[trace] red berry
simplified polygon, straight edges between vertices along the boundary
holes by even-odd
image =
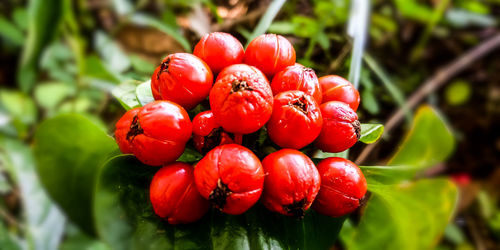
[[[127,134],[129,133],[134,117],[136,117],[138,113],[142,108],[135,108],[130,110],[129,110],[120,118],[116,124],[115,137],[118,145],[122,153],[127,154],[131,154],[132,152],[132,148],[131,143],[127,138]]]
[[[283,70],[277,73],[272,80],[271,84],[271,88],[273,92],[273,95],[289,90],[300,90],[309,95],[313,96],[317,103],[321,105],[322,98],[322,94],[318,79],[315,73],[311,68],[307,68],[299,64],[295,64],[287,67]]]
[[[278,72],[282,70],[286,67],[295,64],[296,56],[294,48],[288,40],[282,36],[274,34],[263,34],[251,41],[245,52],[244,63],[257,67],[270,79]]]
[[[313,204],[313,209],[322,214],[334,217],[339,217],[353,212],[360,204],[360,200],[365,194],[367,190],[367,182],[361,170],[352,161],[337,157],[333,157],[322,160],[318,165],[317,168],[321,177],[321,187],[317,197]]]
[[[228,132],[240,134],[247,134],[252,133],[264,126],[271,116],[273,100],[271,88],[266,78],[257,68],[242,64],[237,64],[225,68],[219,75],[210,93],[210,106],[218,124],[222,126]]]
[[[234,144],[227,144],[216,147],[197,163],[194,174],[196,186],[202,196],[209,200],[218,209],[225,213],[232,214],[242,214],[257,202],[262,192],[264,180],[264,172],[260,160],[248,149],[240,145]]]
[[[274,97],[273,111],[270,119],[267,124],[268,134],[272,141],[281,147],[299,149],[313,142],[317,137],[321,131],[323,121],[319,106],[312,97],[299,90],[293,90],[280,93]]]
[[[330,101],[338,101],[343,102],[349,105],[353,111],[357,111],[360,102],[360,98],[359,93],[350,82],[343,78],[339,76],[335,75],[328,75],[319,78],[319,83],[321,87],[323,96],[323,103]]]
[[[159,78],[157,77],[161,67],[157,67],[154,72],[151,78],[151,86],[152,94],[155,100],[162,100],[161,93],[160,95],[159,88]]]
[[[217,146],[225,144],[234,144],[232,143],[241,144],[242,142],[242,135],[230,133],[225,131],[216,123],[215,118],[212,111],[208,110],[197,114],[193,120],[193,141],[195,147],[200,153],[205,154]]]
[[[360,137],[361,129],[360,123],[357,115],[349,106],[344,103],[336,101],[332,101],[321,104],[320,108],[323,118],[323,126],[320,134],[315,142],[316,146],[323,151],[336,153],[337,152],[341,152],[353,146],[357,142]]]
[[[157,215],[166,220],[171,224],[190,223],[199,220],[208,211],[210,206],[209,202],[202,197],[197,190],[194,183],[193,167],[188,164],[180,162],[176,162],[165,166],[158,171],[154,176],[150,186],[150,199],[154,210]]]
[[[192,125],[187,113],[181,106],[169,101],[156,101],[148,104],[143,107],[134,115],[129,111],[124,116],[117,124],[117,128],[115,132],[119,145],[126,145],[126,142],[130,144],[128,148],[143,163],[154,166],[159,166],[174,161],[183,153],[185,146],[191,135],[192,131]],[[124,146],[124,153],[129,153],[126,146]],[[125,134],[125,140],[122,139]]]
[[[179,104],[187,110],[189,110],[193,108],[208,96],[213,83],[213,76],[209,67],[200,59],[192,54],[184,53],[175,53],[167,56],[162,62],[158,69],[156,69],[152,77],[152,90],[155,89],[153,93],[158,92],[162,100],[169,100]]]
[[[269,210],[290,216],[303,217],[304,213],[310,207],[320,188],[320,176],[314,164],[311,159],[299,151],[291,149],[283,149],[276,152],[269,154],[262,162],[266,176],[264,184],[264,192],[262,196],[262,202]]]
[[[193,54],[205,61],[212,70],[213,74],[217,74],[224,68],[231,65],[236,64],[242,63],[244,55],[244,49],[241,43],[234,37],[230,34],[221,32],[213,32],[202,37],[200,41],[195,46]]]

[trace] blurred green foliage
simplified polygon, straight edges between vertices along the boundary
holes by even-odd
[[[210,237],[188,227],[174,229],[152,218],[145,194],[144,178],[150,178],[151,171],[124,155],[104,162],[117,153],[116,146],[109,135],[114,122],[123,111],[152,101],[148,80],[160,56],[153,60],[123,45],[119,35],[121,30],[133,27],[156,30],[178,44],[178,50],[190,52],[197,36],[180,24],[198,5],[206,10],[212,22],[219,24],[226,22],[218,13],[220,8],[229,6],[212,0],[187,1],[138,1],[120,0],[108,1],[99,14],[108,16],[111,28],[101,23],[91,1],[35,0],[26,1],[6,0],[0,6],[0,55],[8,60],[2,67],[0,97],[0,195],[19,193],[20,212],[9,214],[17,208],[0,198],[0,213],[8,215],[0,217],[0,245],[2,249],[77,249],[142,248],[146,247],[187,248],[206,245],[209,237],[212,248],[244,246],[252,248],[303,248],[314,246],[321,248],[332,245],[344,219],[330,219],[311,215],[299,223],[272,215],[257,208],[246,216],[236,217],[213,215],[198,229],[207,230],[208,225],[215,228]],[[342,244],[349,249],[370,249],[383,247],[390,249],[426,249],[436,247],[442,235],[456,247],[466,249],[472,247],[466,236],[456,224],[449,224],[456,202],[456,187],[444,178],[420,179],[422,171],[447,160],[455,147],[455,142],[445,118],[434,108],[425,106],[414,115],[406,109],[407,124],[410,130],[387,166],[366,166],[362,168],[368,180],[371,193],[359,218],[348,218],[340,235]],[[457,30],[476,31],[482,28],[497,29],[499,0],[448,0],[432,1],[405,0],[373,0],[368,34],[370,50],[363,58],[365,65],[361,73],[361,101],[360,117],[369,117],[373,122],[383,120],[393,107],[405,109],[405,98],[431,73],[425,59],[428,48],[437,44],[436,38],[453,38]],[[299,62],[315,69],[319,76],[333,73],[345,76],[349,70],[351,42],[345,33],[351,2],[347,0],[314,0],[305,7],[302,1],[291,0],[268,9],[258,29],[254,29],[255,24],[237,24],[229,30],[239,38],[249,38],[265,31],[286,35],[293,39]],[[484,192],[479,199],[482,215],[495,238],[500,239],[500,212],[495,201]],[[452,83],[445,91],[445,101],[452,106],[467,103],[473,93],[470,81],[463,80]],[[380,138],[383,126],[364,124],[362,142],[371,143]],[[481,40],[474,35],[461,34],[456,41],[470,45],[478,44]],[[180,160],[193,163],[202,156],[189,148]],[[333,156],[318,151],[317,158]],[[134,175],[127,175],[122,168],[129,168]],[[256,218],[268,218],[267,224]],[[348,152],[334,155],[347,157]],[[386,58],[393,58],[395,62],[387,62]],[[266,137],[259,137],[262,144]]]

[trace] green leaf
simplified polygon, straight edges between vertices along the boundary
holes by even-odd
[[[28,32],[21,60],[21,64],[17,72],[17,78],[21,89],[25,92],[29,91],[35,83],[37,75],[39,59],[44,48],[49,44],[56,32],[57,32],[64,13],[63,10],[63,0],[29,0],[28,15]]]
[[[20,242],[15,240],[14,236],[7,230],[6,225],[2,222],[0,222],[0,246],[2,246],[2,249],[11,250],[23,250],[22,246]]]
[[[113,72],[118,73],[122,73],[130,68],[131,64],[130,60],[127,55],[111,37],[107,34],[102,31],[97,31],[95,34],[95,40],[96,48],[99,54],[105,63],[106,67]]]
[[[94,234],[94,229],[92,209],[93,192],[97,173],[104,161],[118,149],[114,140],[110,137],[99,127],[83,116],[75,114],[64,114],[42,122],[35,134],[34,147],[38,173],[45,187],[50,195],[60,206],[72,221],[87,233]]]
[[[27,124],[32,124],[36,121],[37,115],[37,110],[35,104],[31,98],[25,94],[19,91],[3,89],[0,92],[0,105],[12,116],[16,119],[19,119],[22,123]]]
[[[111,250],[106,244],[99,240],[91,237],[83,233],[76,228],[72,224],[68,224],[67,232],[65,236],[65,239],[59,247],[58,250],[73,250],[77,249],[86,250]]]
[[[0,37],[4,38],[14,44],[18,46],[21,46],[24,42],[24,36],[21,30],[13,24],[3,16],[0,15]]]
[[[56,249],[63,236],[65,220],[64,216],[59,209],[49,198],[42,186],[36,172],[33,153],[30,147],[17,140],[9,139],[0,135],[0,145],[2,145],[2,150],[0,150],[1,162],[6,169],[13,181],[19,189],[22,208],[22,215],[23,220],[21,229],[28,243],[33,249],[42,250],[49,250]],[[1,247],[4,244],[0,243]]]
[[[134,80],[130,80],[124,82],[112,89],[112,94],[120,103],[126,110],[129,110],[136,107],[139,107],[140,105],[139,101],[137,97],[136,90],[139,83],[139,82]]]
[[[152,92],[151,85],[151,81],[149,80],[140,84],[136,89],[136,96],[138,101],[141,106],[143,106],[149,103],[154,101],[154,98]]]
[[[198,161],[202,159],[203,157],[204,156],[197,151],[191,148],[187,147],[186,147],[184,152],[183,153],[178,159],[178,161],[190,163],[193,163]]]
[[[369,189],[372,193],[363,212],[359,225],[348,235],[344,235],[343,239],[348,249],[405,249],[409,250],[432,249],[439,240],[452,216],[457,203],[457,188],[450,181],[442,179],[433,179],[395,185],[369,185]]]
[[[77,90],[72,86],[68,84],[64,83],[56,82],[47,83],[41,84],[36,85],[34,93],[35,99],[40,106],[46,109],[51,110],[55,109],[64,99],[75,94]]]
[[[108,68],[108,66],[104,64],[104,63],[101,58],[94,54],[92,54],[85,57],[85,68],[84,72],[85,76],[107,81],[114,83],[119,83],[121,78],[122,78],[119,73],[114,72]]]
[[[310,211],[303,220],[299,220],[283,216],[270,212],[258,204],[244,214],[237,216],[231,216],[215,211],[211,211],[198,222],[186,225],[171,226],[154,215],[149,201],[148,188],[153,175],[158,168],[152,168],[141,164],[132,156],[127,155],[114,157],[105,165],[100,174],[97,186],[94,206],[99,237],[115,249],[264,249],[328,249],[333,245],[344,219],[325,217]]]
[[[131,55],[130,58],[131,64],[132,62],[132,67],[137,71],[141,73],[143,73],[147,75],[151,75],[154,71],[156,66],[152,63],[141,58],[140,56],[136,55]]]
[[[361,136],[359,140],[360,141],[364,143],[369,144],[376,142],[382,135],[384,130],[384,126],[381,124],[361,124]]]
[[[454,151],[455,141],[451,131],[444,119],[436,110],[429,106],[421,106],[418,110],[415,116],[413,126],[399,147],[398,151],[392,157],[388,164],[389,165],[406,165],[421,168],[429,167],[442,162]]]
[[[408,166],[359,166],[363,173],[368,183],[371,184],[390,185],[407,181],[413,178],[417,172],[419,168]]]
[[[272,1],[264,14],[248,39],[247,43],[245,47],[246,48],[251,41],[258,36],[264,34],[268,29],[274,19],[278,13],[285,2],[285,0],[275,0],[273,1]]]

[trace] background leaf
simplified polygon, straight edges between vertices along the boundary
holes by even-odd
[[[361,136],[359,140],[360,141],[364,143],[369,144],[376,142],[382,135],[383,134],[384,126],[380,124],[361,124]]]
[[[452,152],[454,148],[455,142],[454,138],[448,126],[441,115],[436,110],[429,106],[422,106],[417,110],[412,127],[400,146],[398,150],[388,163],[388,165],[408,165],[422,168],[429,167],[444,161]]]
[[[63,17],[63,0],[29,0],[28,15],[29,20],[27,39],[24,47],[20,66],[17,73],[18,82],[19,82],[21,90],[25,92],[29,91],[35,83],[37,74],[38,64],[42,51],[50,42],[57,31],[58,31],[59,25]]]
[[[145,166],[138,162],[134,157],[125,155],[113,158],[104,166],[98,180],[94,206],[99,236],[107,243],[115,249],[326,249],[333,246],[344,219],[340,218],[329,218],[310,211],[302,221],[270,212],[258,204],[244,214],[237,216],[226,215],[216,211],[211,211],[200,221],[187,225],[171,226],[154,215],[149,199],[148,191],[150,182],[154,173],[158,168]]]
[[[42,122],[36,132],[34,147],[38,172],[42,182],[50,195],[61,207],[72,221],[82,228],[86,233],[93,234],[94,230],[92,211],[93,192],[95,184],[95,178],[101,165],[117,148],[116,142],[99,127],[83,116],[74,114],[63,114]]]
[[[3,148],[0,152],[2,156],[0,161],[4,166],[19,188],[22,207],[22,211],[25,223],[23,227],[29,249],[44,250],[51,250],[57,248],[63,236],[65,220],[64,216],[57,206],[51,201],[42,187],[39,179],[36,173],[33,154],[31,148],[19,141],[7,138],[0,135],[0,143]],[[5,246],[0,239],[0,246]],[[5,237],[10,237],[6,234]]]
[[[126,110],[129,110],[133,108],[141,106],[138,99],[136,90],[139,82],[134,80],[130,80],[124,82],[112,89],[112,94],[120,103]]]
[[[136,89],[136,96],[138,101],[141,106],[143,106],[149,103],[154,101],[154,99],[151,88],[151,81],[149,80],[140,84]]]
[[[360,249],[378,249],[381,245],[386,249],[430,249],[436,244],[438,239],[442,234],[453,213],[457,199],[457,189],[450,181],[439,179],[432,180],[422,180],[412,183],[400,184],[396,186],[374,185],[369,184],[369,188],[372,193],[363,212],[363,215],[357,228],[348,235],[343,235],[343,239],[349,249],[355,250]]]

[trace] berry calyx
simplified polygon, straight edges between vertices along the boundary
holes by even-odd
[[[202,196],[210,201],[213,206],[224,213],[233,214],[242,214],[257,202],[262,192],[264,181],[264,172],[260,160],[248,149],[240,145],[234,144],[226,144],[216,147],[205,155],[196,165],[194,174],[196,186]]]
[[[318,105],[312,97],[299,90],[293,90],[280,93],[274,97],[273,112],[269,121],[266,126],[270,139],[279,146],[285,148],[290,148],[299,149],[311,143],[317,138],[321,131],[323,124],[323,119]]]

